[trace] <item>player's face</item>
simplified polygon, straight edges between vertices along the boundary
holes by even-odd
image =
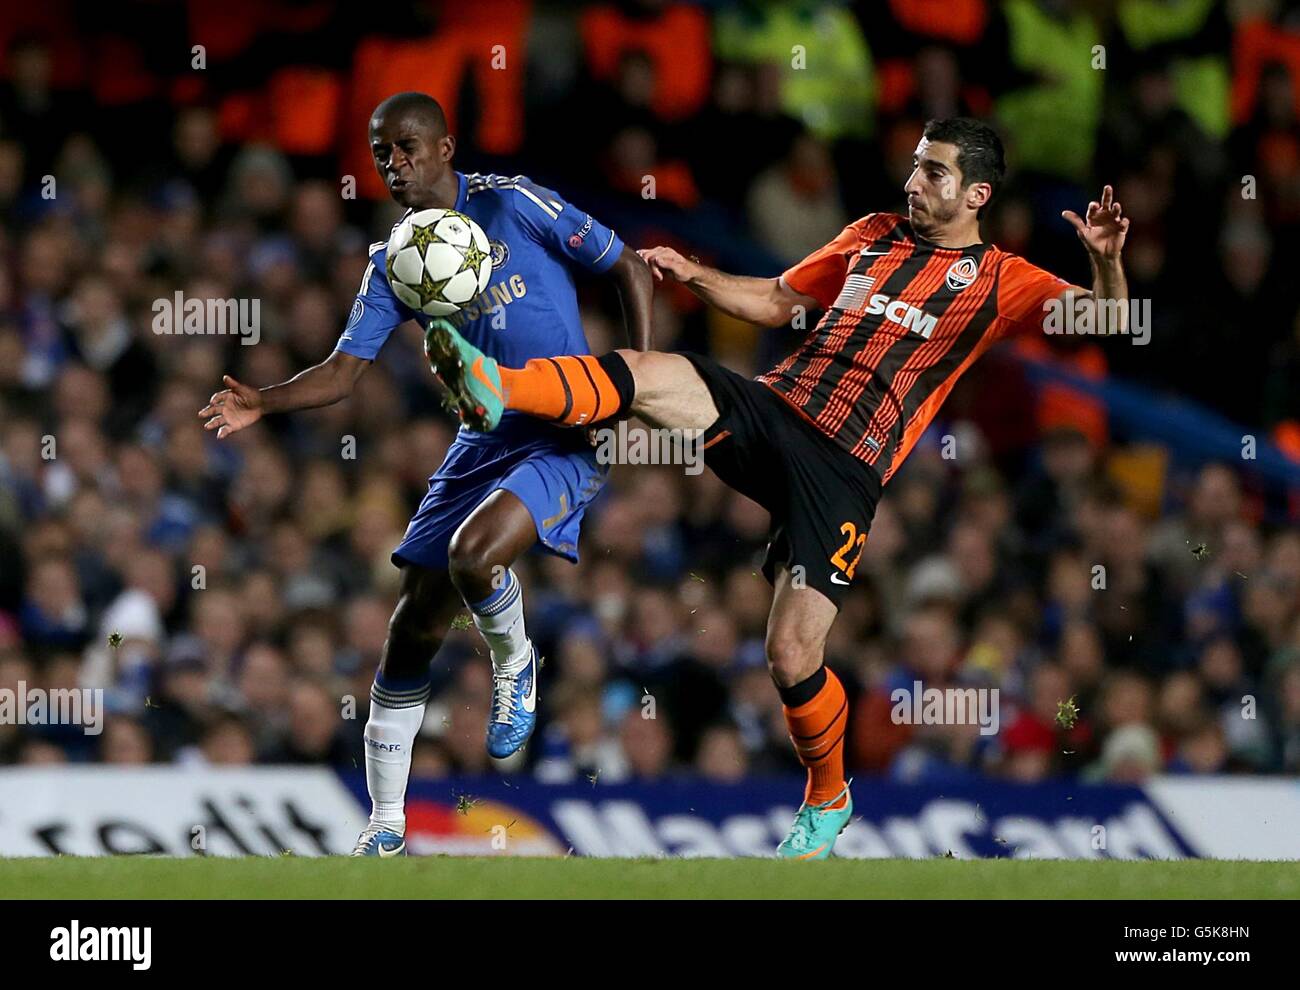
[[[433,207],[436,185],[449,169],[455,143],[452,135],[435,133],[418,118],[400,116],[395,118],[381,117],[371,119],[370,134],[372,154],[378,171],[394,200],[402,206],[419,209]]]
[[[944,142],[931,142],[922,137],[913,156],[914,170],[903,187],[908,198],[909,219],[914,229],[923,236],[945,229],[959,219],[962,212],[970,209],[968,191],[963,188],[962,175],[957,165],[959,150],[956,145]]]

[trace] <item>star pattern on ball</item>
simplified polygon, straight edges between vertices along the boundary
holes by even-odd
[[[423,270],[419,291],[421,306],[422,307],[433,301],[445,302],[445,289],[450,279],[434,280],[427,270]]]
[[[483,261],[489,257],[488,253],[481,250],[476,243],[471,240],[470,244],[464,249],[463,256],[464,260],[459,271],[464,271],[468,270],[477,273]]]
[[[442,241],[435,233],[432,226],[418,225],[412,225],[411,244],[419,250],[421,257],[423,257],[427,249],[432,244]]]

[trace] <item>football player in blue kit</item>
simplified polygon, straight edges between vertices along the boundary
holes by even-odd
[[[536,723],[538,657],[525,631],[521,588],[510,564],[533,545],[574,562],[583,511],[604,485],[606,474],[583,432],[509,413],[509,420],[488,435],[461,428],[391,560],[401,571],[399,596],[372,689],[365,739],[366,772],[373,813],[352,854],[388,857],[405,854],[405,796],[413,746],[430,693],[429,664],[464,601],[491,651],[494,690],[487,734],[487,749],[494,758],[508,757],[524,746]],[[375,164],[393,199],[410,211],[448,207],[474,218],[491,240],[493,271],[487,290],[451,318],[460,333],[505,366],[522,366],[528,359],[590,352],[580,322],[572,269],[610,277],[618,288],[631,345],[638,350],[650,350],[652,278],[646,263],[603,224],[526,178],[459,173],[450,164],[456,147],[439,103],[423,93],[394,94],[376,107],[368,127]],[[224,386],[198,414],[220,439],[253,424],[264,415],[327,405],[346,397],[395,328],[413,318],[426,330],[433,320],[399,303],[387,280],[384,241],[370,245],[370,260],[346,326],[331,356],[286,382],[257,390],[225,375]]]

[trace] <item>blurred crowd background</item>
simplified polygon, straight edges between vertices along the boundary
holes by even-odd
[[[1098,395],[1030,382],[1022,359],[1049,360],[1095,383],[1132,383],[1152,406],[1175,394],[1300,458],[1300,283],[1294,277],[1300,220],[1300,18],[1279,3],[1202,0],[878,0],[859,2],[546,4],[516,0],[368,5],[312,0],[81,3],[53,0],[0,14],[0,687],[105,687],[111,711],[104,734],[0,724],[0,763],[171,762],[361,765],[360,731],[397,581],[389,556],[453,435],[411,328],[395,336],[348,402],[269,421],[219,444],[195,416],[226,372],[259,387],[284,380],[331,352],[365,267],[367,242],[385,237],[395,214],[368,162],[367,112],[389,92],[419,88],[440,98],[452,118],[460,170],[529,174],[612,225],[635,247],[669,242],[733,271],[772,276],[867,211],[896,210],[924,120],[961,113],[992,119],[1006,138],[1012,173],[986,223],[986,238],[1085,285],[1088,262],[1059,210],[1082,208],[1109,181],[1133,223],[1125,258],[1133,296],[1152,300],[1152,342],[1045,337],[989,356],[968,375],[886,494],[827,654],[852,697],[850,772],[936,781],[981,776],[1137,781],[1152,773],[1300,772],[1300,496],[1244,459],[1216,460],[1135,439]],[[706,474],[622,466],[586,519],[579,567],[534,555],[521,563],[530,628],[544,655],[540,731],[523,768],[546,780],[651,778],[693,772],[721,781],[797,769],[761,646],[770,590],[759,574],[766,514]],[[471,628],[453,632],[435,663],[436,692],[415,756],[416,774],[491,772],[482,741],[491,691],[486,651]],[[792,348],[802,334],[738,326],[669,287],[656,296],[658,347],[703,350],[752,375]],[[1001,731],[895,724],[890,692],[918,681],[1001,689]],[[261,340],[154,334],[152,303],[181,290],[189,297],[260,299]],[[595,352],[623,343],[609,286],[582,281],[583,317]],[[1071,728],[1057,723],[1058,703],[1073,697],[1081,714]]]

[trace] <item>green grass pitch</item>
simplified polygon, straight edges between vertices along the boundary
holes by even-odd
[[[64,857],[0,860],[0,898],[82,899],[287,898],[291,899],[510,898],[646,899],[809,898],[1054,898],[1300,899],[1300,862],[1191,861],[841,860],[807,863],[752,859],[630,860],[424,857],[385,861],[342,858],[296,858],[190,859],[151,857],[86,858]]]

